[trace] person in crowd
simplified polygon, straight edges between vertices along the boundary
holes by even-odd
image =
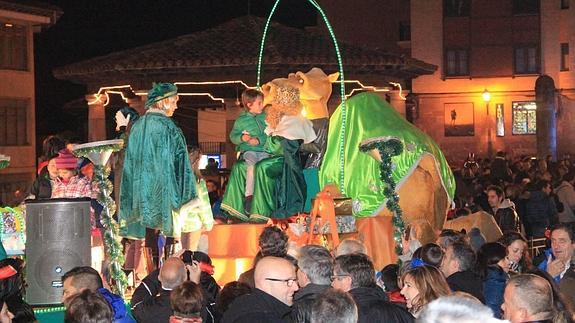
[[[62,277],[63,289],[62,302],[66,308],[68,308],[73,297],[78,294],[86,290],[100,294],[112,309],[112,318],[114,323],[131,323],[135,322],[126,309],[123,298],[117,295],[104,288],[102,280],[98,272],[94,269],[85,265],[84,267],[76,267],[65,273]]]
[[[158,279],[161,284],[161,289],[157,295],[151,295],[141,299],[132,299],[132,312],[134,316],[139,323],[151,322],[167,322],[173,313],[170,303],[170,294],[172,290],[187,280],[187,274],[186,269],[190,270],[191,282],[199,283],[200,270],[197,262],[190,266],[186,266],[180,258],[174,257],[169,257],[160,269]]]
[[[545,236],[545,231],[556,221],[557,213],[557,209],[554,201],[551,197],[552,189],[551,183],[547,181],[540,181],[530,187],[528,194],[528,199],[525,206],[525,219],[529,227],[529,231],[534,238],[541,238]]]
[[[353,299],[350,294],[336,289],[329,289],[320,294],[313,304],[310,323],[322,323],[326,322],[335,323],[354,323],[358,322],[358,309]]]
[[[491,170],[491,179],[492,183],[499,185],[504,182],[509,182],[510,180],[511,171],[508,166],[508,163],[506,159],[506,155],[504,151],[498,151],[495,157],[490,166]]]
[[[439,235],[437,239],[436,244],[440,246],[443,251],[445,252],[445,251],[449,245],[455,242],[461,242],[466,243],[466,234],[459,231],[454,230],[450,229],[443,229]]]
[[[480,249],[482,245],[486,243],[486,239],[485,237],[479,228],[473,227],[467,234],[467,240],[469,241],[469,245],[470,245],[474,252],[476,252]]]
[[[444,275],[449,286],[452,291],[459,291],[468,293],[475,297],[482,302],[484,302],[483,287],[483,282],[480,276],[473,271],[476,261],[476,256],[474,251],[469,245],[459,242],[455,242],[448,247],[440,267],[440,269]]]
[[[251,202],[253,195],[255,176],[255,164],[260,161],[270,156],[264,149],[267,137],[265,132],[266,126],[265,120],[266,116],[263,104],[263,93],[255,89],[246,89],[241,96],[243,105],[245,109],[236,120],[230,133],[229,137],[232,143],[236,145],[236,150],[241,153],[241,158],[245,161],[247,166],[246,171],[245,190],[246,206],[245,208],[249,214]]]
[[[255,287],[254,274],[257,263],[261,258],[266,256],[283,257],[287,256],[288,238],[286,233],[280,229],[274,226],[269,226],[264,229],[260,235],[258,241],[259,251],[254,262],[254,267],[240,275],[238,281],[244,283],[253,288]]]
[[[544,252],[546,259],[539,264],[538,268],[548,273],[559,286],[559,288],[565,295],[570,302],[575,302],[575,290],[571,287],[575,286],[575,257],[573,257],[575,250],[575,238],[573,229],[570,225],[562,224],[558,224],[551,229],[551,248]]]
[[[367,249],[364,243],[359,240],[348,238],[343,240],[342,240],[335,250],[334,255],[336,257],[343,255],[355,253],[360,253],[367,254]]]
[[[417,318],[422,309],[430,302],[442,296],[450,295],[451,291],[447,282],[440,270],[435,267],[427,265],[416,267],[408,271],[402,276],[403,286],[401,293],[406,299],[406,304],[409,311]]]
[[[173,313],[169,319],[169,323],[202,323],[201,311],[204,303],[202,290],[199,285],[191,281],[186,281],[171,291],[170,298],[170,302]]]
[[[255,289],[249,294],[241,296],[234,301],[224,315],[222,323],[253,323],[264,322],[268,323],[283,322],[291,322],[291,306],[293,303],[293,295],[299,288],[297,282],[296,269],[292,262],[284,258],[265,256],[256,265],[254,274],[255,280]]]
[[[404,232],[401,236],[401,246],[402,248],[401,255],[399,255],[399,261],[405,262],[412,259],[415,251],[421,247],[421,243],[418,238],[416,230],[413,226],[408,226]]]
[[[487,212],[494,216],[495,221],[503,232],[508,231],[512,231],[521,232],[521,223],[515,209],[515,205],[508,199],[504,195],[503,189],[499,186],[491,185],[486,190],[490,207],[489,211]]]
[[[251,293],[252,289],[247,284],[236,281],[234,281],[226,284],[221,290],[217,297],[215,307],[218,318],[216,322],[220,321],[223,315],[228,309],[231,304],[239,297],[243,295]]]
[[[200,285],[204,294],[205,304],[210,306],[215,305],[217,297],[221,289],[213,276],[215,268],[212,263],[212,259],[205,253],[200,251],[193,251],[185,250],[180,257],[186,266],[193,266],[194,262],[198,263],[200,271]],[[192,277],[189,277],[191,273],[188,272],[188,280]]]
[[[382,269],[377,275],[377,283],[383,290],[386,294],[389,301],[394,304],[398,305],[405,308],[406,306],[406,300],[400,292],[401,289],[398,284],[399,278],[398,274],[400,267],[396,264],[389,264]]]
[[[48,157],[46,164],[39,173],[32,185],[30,189],[29,198],[34,199],[49,199],[52,195],[52,191],[53,183],[58,177],[58,171],[55,159],[58,155],[57,154]]]
[[[24,298],[25,290],[25,283],[23,277],[24,262],[20,259],[7,258],[0,261],[0,298],[4,303],[8,310],[13,316],[14,321],[23,323],[30,322],[36,322],[34,312],[31,306],[25,302]]]
[[[564,293],[559,290],[559,286],[554,282],[553,278],[548,273],[537,268],[533,268],[525,272],[525,274],[533,274],[541,277],[545,279],[550,285],[552,290],[553,298],[553,303],[556,311],[560,312],[569,313],[575,313],[575,304],[573,304],[573,299],[569,300],[567,297],[568,293]],[[568,290],[571,291],[571,289]]]
[[[161,255],[158,242],[160,231],[167,237],[165,249],[169,251],[174,243],[173,237],[179,236],[178,226],[174,224],[174,212],[185,214],[195,207],[197,201],[196,182],[187,151],[186,140],[181,130],[171,118],[178,108],[177,104],[178,100],[177,86],[171,83],[155,83],[149,92],[145,104],[146,112],[132,125],[128,139],[129,143],[125,150],[124,165],[122,174],[118,217],[120,225],[120,236],[134,239],[145,239],[146,252],[151,253],[155,268],[159,267]]]
[[[420,259],[425,264],[433,266],[437,268],[441,265],[444,253],[440,246],[434,243],[429,243],[424,245],[415,251],[413,255],[412,262],[414,258],[415,259]]]
[[[318,245],[307,245],[300,248],[297,260],[298,268],[297,274],[299,289],[294,296],[294,303],[292,307],[292,317],[295,322],[309,322],[311,315],[311,309],[314,302],[318,295],[331,288],[331,277],[333,273],[334,260],[328,249]]]
[[[555,192],[559,200],[563,205],[563,211],[559,213],[558,217],[559,223],[567,223],[573,225],[575,224],[575,191],[574,187],[575,183],[575,171],[571,171],[562,177],[562,180],[559,185],[555,188]]]
[[[102,294],[88,289],[86,289],[72,296],[69,300],[66,310],[64,320],[65,323],[113,323],[113,311],[109,304]]]
[[[92,191],[92,185],[89,180],[84,177],[80,177],[78,174],[78,159],[68,149],[64,149],[59,152],[58,156],[54,158],[58,174],[58,178],[53,183],[51,198],[75,198],[86,197],[91,198],[93,194]]]
[[[476,323],[488,323],[507,322],[493,317],[493,314],[490,308],[473,299],[455,295],[449,296],[441,297],[431,302],[422,310],[417,322],[420,323],[451,323],[455,322]]]
[[[205,171],[206,176],[217,176],[219,173],[219,165],[217,161],[213,158],[208,158],[207,160],[207,164],[204,171]]]
[[[503,301],[503,295],[506,284],[509,278],[508,271],[509,271],[510,263],[507,257],[507,248],[503,245],[497,242],[487,243],[481,247],[477,255],[477,270],[483,281],[483,289],[485,304],[491,308],[496,318],[501,318],[501,305]]]
[[[49,161],[55,157],[58,156],[58,152],[66,148],[66,143],[60,136],[56,135],[50,135],[43,140],[42,145],[42,156],[40,156],[40,161],[38,165],[38,176],[45,170],[48,165]]]
[[[359,322],[413,322],[413,317],[406,310],[387,301],[386,295],[381,288],[378,287],[375,281],[375,272],[373,264],[367,255],[359,253],[337,256],[335,260],[334,272],[332,278],[332,287],[350,293],[354,300],[358,308]]]
[[[522,234],[518,232],[512,231],[508,231],[503,234],[503,236],[497,241],[504,245],[507,249],[507,256],[510,263],[510,271],[514,273],[521,273],[528,269],[532,266],[531,261],[529,255],[526,251],[528,246],[526,238]]]
[[[511,278],[505,289],[504,296],[504,302],[501,307],[503,312],[503,317],[512,323],[535,322],[556,322],[553,318],[562,314],[556,311],[553,303],[553,296],[551,286],[548,281],[541,277],[531,274],[520,274]]]

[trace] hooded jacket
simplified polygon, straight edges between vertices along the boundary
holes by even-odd
[[[508,231],[512,231],[521,232],[521,223],[516,211],[515,210],[515,204],[509,199],[504,199],[496,210],[490,209],[490,213],[493,215],[496,222],[500,228],[502,232]]]

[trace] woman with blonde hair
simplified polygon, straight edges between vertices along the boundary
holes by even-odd
[[[432,301],[442,296],[450,295],[451,291],[442,273],[435,267],[428,265],[421,265],[410,270],[403,274],[401,279],[403,283],[403,287],[401,293],[406,299],[408,309],[416,318],[423,307]]]

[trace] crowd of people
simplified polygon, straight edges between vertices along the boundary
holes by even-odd
[[[494,159],[475,159],[473,154],[469,155],[462,168],[454,171],[456,182],[456,207],[451,213],[451,217],[456,217],[482,211],[492,214],[502,231],[512,230],[522,232],[529,238],[542,238],[548,236],[548,229],[553,225],[559,223],[571,224],[575,223],[575,191],[573,187],[575,183],[575,169],[569,154],[558,161],[552,161],[550,156],[540,160],[527,156],[518,156],[508,160],[504,151],[498,151]]]
[[[252,268],[221,288],[212,276],[214,272],[210,257],[206,253],[184,250],[166,259],[163,265],[149,274],[134,291],[129,304],[106,288],[106,282],[92,267],[77,267],[64,274],[62,302],[66,308],[65,322],[279,322],[421,322],[425,323],[440,322],[573,322],[573,302],[575,298],[575,262],[572,256],[575,249],[575,236],[571,226],[559,224],[551,228],[551,248],[539,257],[531,258],[527,248],[527,239],[520,233],[508,230],[498,241],[472,246],[468,234],[451,230],[443,230],[435,243],[428,243],[416,249],[411,258],[400,264],[390,264],[379,270],[375,269],[366,246],[359,240],[345,239],[331,252],[321,245],[310,245],[294,248],[284,231],[274,226],[265,227],[258,240],[259,251]],[[23,299],[25,285],[22,272],[23,262],[17,259],[0,260],[0,299],[3,303],[0,322],[35,322],[34,311]]]

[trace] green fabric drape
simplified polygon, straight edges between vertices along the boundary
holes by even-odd
[[[344,186],[346,195],[353,199],[354,209],[354,214],[359,217],[376,215],[385,201],[381,189],[383,184],[380,178],[379,163],[369,155],[360,151],[358,147],[362,141],[372,138],[383,137],[395,137],[402,141],[405,148],[402,154],[392,158],[394,167],[392,173],[398,189],[415,168],[424,154],[429,154],[433,156],[442,180],[442,184],[450,199],[454,197],[455,185],[453,175],[442,152],[436,143],[427,135],[407,121],[387,103],[374,93],[363,93],[354,96],[346,101],[347,115],[347,125],[344,150],[345,156],[344,169],[345,175]],[[333,183],[340,187],[340,159],[339,154],[340,132],[342,122],[340,106],[331,117],[330,121],[327,148],[320,171],[320,182],[321,188],[329,183]]]
[[[302,170],[301,160],[299,155],[300,141],[296,140],[290,140],[282,138],[281,143],[284,153],[284,160],[282,174],[278,183],[276,208],[273,214],[273,218],[280,219],[284,219],[302,212],[305,204],[306,192],[306,185]]]
[[[126,148],[120,194],[119,218],[120,222],[120,234],[125,237],[141,239],[145,237],[145,228],[160,229],[167,236],[173,236],[180,233],[174,233],[174,211],[179,211],[180,207],[196,197],[196,181],[191,166],[183,133],[170,118],[162,114],[148,112],[133,124],[129,137],[129,144]]]

